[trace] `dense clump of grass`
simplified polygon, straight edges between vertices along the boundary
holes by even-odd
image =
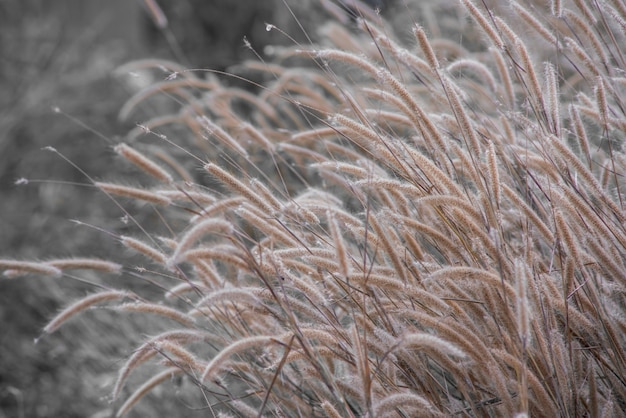
[[[134,235],[115,235],[123,246],[146,257],[141,269],[97,259],[33,261],[0,260],[7,277],[33,272],[58,276],[76,268],[137,275],[163,291],[162,299],[123,289],[101,288],[63,310],[44,330],[49,333],[75,315],[97,305],[160,318],[169,330],[146,339],[121,368],[112,396],[126,398],[118,413],[124,415],[153,388],[179,374],[205,396],[207,413],[282,416],[612,416],[626,413],[626,330],[624,293],[626,281],[626,213],[624,209],[626,116],[623,103],[626,12],[621,3],[539,2],[485,8],[483,3],[463,0],[445,16],[477,43],[466,48],[435,21],[413,26],[414,46],[402,47],[382,21],[358,20],[358,35],[330,23],[325,31],[329,45],[279,49],[273,63],[245,62],[239,70],[255,80],[255,92],[226,86],[208,72],[184,69],[166,62],[141,61],[119,69],[133,74],[168,71],[164,80],[138,93],[121,112],[127,117],[142,106],[165,110],[138,126],[115,151],[146,177],[142,186],[93,181],[93,185],[115,200],[132,225],[135,220],[128,199],[144,202],[170,230],[169,236],[156,235],[136,221]],[[125,394],[131,374],[156,364],[155,375]]]

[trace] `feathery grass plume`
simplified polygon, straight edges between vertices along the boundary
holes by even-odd
[[[515,12],[531,27],[549,43],[553,45],[557,45],[558,41],[554,34],[544,27],[539,20],[532,15],[527,9],[522,6],[516,1],[512,1],[510,4]]]
[[[405,150],[408,154],[409,160],[426,175],[432,186],[438,190],[441,194],[449,193],[456,196],[463,196],[464,194],[458,184],[432,161],[421,153],[413,149],[407,148]],[[424,188],[427,189],[431,189],[430,185]]]
[[[461,358],[466,357],[466,354],[461,350],[450,343],[442,339],[435,336],[423,333],[416,334],[412,333],[402,337],[402,346],[417,347],[421,349],[428,348],[453,356]]]
[[[121,143],[114,148],[115,152],[122,156],[148,174],[161,181],[167,183],[173,182],[173,179],[171,175],[157,164],[138,151],[125,144]]]
[[[418,41],[420,47],[425,55],[428,62],[433,71],[437,72],[440,68],[438,60],[432,47],[422,27],[420,26],[416,26],[413,28],[413,32]]]
[[[429,245],[432,245],[436,250],[440,254],[446,258],[449,264],[454,264],[454,260],[467,262],[466,257],[460,250],[460,246],[458,245],[458,241],[454,241],[445,234],[434,227],[420,222],[415,219],[393,213],[386,213],[384,214],[391,217],[405,229],[413,230],[421,235],[423,238],[428,240]]]
[[[598,68],[594,62],[585,51],[583,47],[580,46],[578,42],[570,37],[565,37],[564,43],[567,49],[574,53],[575,56],[583,63],[587,70],[591,75],[595,77],[599,77],[600,73]]]
[[[201,247],[187,251],[179,262],[187,261],[194,264],[203,261],[218,261],[237,269],[241,269],[243,271],[247,271],[249,267],[238,248],[227,244],[211,246],[209,247]]]
[[[525,396],[529,397],[520,399],[521,409],[529,408],[533,406],[536,413],[542,414],[542,416],[552,416],[552,414],[558,415],[558,411],[554,405],[552,389],[548,387],[533,373],[526,373],[528,382],[524,389],[526,393],[520,393],[520,397]],[[523,373],[525,365],[512,355],[502,350],[493,350],[494,355],[500,358],[518,373]]]
[[[153,96],[165,93],[170,93],[174,96],[178,96],[184,102],[193,102],[193,95],[184,88],[190,88],[209,91],[220,87],[215,82],[194,78],[187,77],[183,79],[162,81],[138,92],[126,102],[120,110],[118,116],[120,120],[127,120],[134,111],[141,104]],[[197,108],[197,114],[202,114],[201,108]]]
[[[282,204],[274,195],[271,190],[264,185],[260,180],[256,179],[250,179],[250,186],[254,189],[258,191],[261,195],[269,204],[273,209],[277,211],[281,209]],[[312,222],[317,224],[319,221],[318,219],[317,222]]]
[[[279,221],[272,219],[268,219],[267,215],[260,213],[250,206],[246,207],[243,205],[235,210],[236,214],[264,233],[266,237],[284,245],[297,246],[297,238],[294,238],[290,231],[285,229]]]
[[[244,122],[242,125],[242,131],[248,134],[250,138],[256,141],[260,145],[267,151],[271,153],[275,152],[275,144],[259,129],[250,123]]]
[[[586,3],[582,0],[573,0],[573,1],[576,6],[582,13],[584,17],[589,23],[594,24],[597,22],[597,18],[595,16],[593,12]],[[604,7],[602,3],[600,7]]]
[[[553,136],[548,137],[549,144],[553,146],[558,155],[564,159],[566,163],[572,165],[573,167],[593,193],[601,199],[610,211],[612,215],[616,217],[621,222],[626,221],[626,215],[624,211],[602,188],[599,182],[594,175],[580,160],[565,144],[557,138]]]
[[[371,372],[367,353],[372,350],[368,346],[367,335],[365,331],[362,339],[357,326],[356,325],[351,328],[351,339],[353,348],[352,355],[356,364],[356,375],[360,382],[361,389],[360,393],[361,397],[361,401],[364,406],[363,410],[367,411],[367,415],[373,416],[372,403],[372,397],[373,385]]]
[[[503,41],[495,28],[493,27],[488,18],[485,17],[479,9],[475,6],[471,0],[460,0],[471,15],[498,49],[503,49],[505,45]]]
[[[0,259],[0,270],[4,270],[4,277],[15,277],[29,273],[33,273],[47,275],[55,277],[61,277],[63,273],[61,268],[56,267],[45,262],[22,261],[14,260]]]
[[[560,113],[559,88],[557,75],[555,67],[549,63],[545,63],[545,80],[547,95],[547,101],[546,108],[548,115],[550,130],[555,136],[560,137],[561,135]]]
[[[350,267],[351,263],[350,262],[346,247],[337,221],[330,211],[327,214],[327,219],[329,223],[331,235],[335,246],[336,256],[339,261],[339,265],[341,274],[345,277],[349,277]]]
[[[573,404],[571,397],[573,392],[570,386],[570,382],[567,378],[567,369],[568,367],[565,360],[565,353],[566,351],[561,336],[553,332],[550,332],[550,339],[549,341],[552,352],[553,362],[552,362],[555,373],[557,386],[557,390],[555,394],[557,404],[561,404],[561,410],[566,411],[570,409],[565,405],[569,405]]]
[[[209,289],[214,289],[220,287],[224,281],[220,276],[220,274],[215,268],[214,264],[209,260],[194,260],[193,265],[194,271],[196,276],[200,282]]]
[[[626,18],[617,11],[617,10],[606,3],[601,3],[600,8],[604,11],[608,13],[622,29],[622,32],[626,33]],[[574,0],[579,2],[581,0]]]
[[[140,312],[152,314],[168,318],[180,324],[188,327],[192,327],[195,321],[194,318],[175,309],[166,306],[153,303],[143,302],[133,302],[116,306],[115,309],[122,311],[135,312]]]
[[[458,123],[465,141],[466,146],[470,153],[471,158],[478,158],[481,150],[479,141],[474,129],[457,90],[457,86],[453,84],[449,78],[444,76],[441,79],[446,94],[450,103],[451,108]]]
[[[447,73],[459,72],[463,72],[463,70],[470,70],[482,79],[488,86],[491,92],[496,92],[497,88],[497,83],[492,73],[486,65],[476,60],[472,59],[458,59],[450,64],[446,69]]]
[[[540,113],[545,113],[544,108],[544,96],[535,69],[534,63],[524,42],[518,38],[515,44],[515,48],[521,59],[526,77],[526,82],[528,86],[529,99],[532,100],[537,112]]]
[[[234,191],[247,199],[265,213],[269,214],[273,213],[273,207],[263,197],[247,186],[225,170],[214,163],[209,163],[204,166],[204,169]]]
[[[383,249],[389,258],[396,272],[404,283],[406,282],[408,277],[406,271],[398,253],[396,251],[398,239],[392,228],[388,228],[387,226],[380,223],[374,215],[369,221],[372,228],[379,238]]]
[[[453,216],[460,222],[452,227],[455,233],[461,233],[473,238],[471,240],[464,243],[467,247],[470,253],[472,253],[475,259],[485,265],[490,264],[486,257],[490,257],[493,260],[504,261],[504,263],[499,263],[500,268],[508,272],[510,271],[510,266],[501,256],[500,250],[490,236],[481,225],[477,223],[461,210],[457,208],[452,210]]]
[[[63,310],[48,323],[44,329],[47,334],[51,334],[70,318],[99,303],[121,299],[134,296],[129,292],[125,291],[109,290],[92,294],[72,304]]]
[[[439,150],[447,151],[447,145],[441,133],[428,114],[420,106],[413,108],[402,99],[386,91],[379,89],[372,89],[366,88],[362,91],[372,98],[379,100],[399,109],[403,114],[407,116],[423,139],[427,144],[429,149],[433,149],[435,144]]]
[[[108,194],[126,197],[138,200],[165,206],[170,205],[171,200],[165,196],[146,190],[133,187],[101,182],[96,182],[95,186]]]
[[[222,215],[229,210],[235,207],[239,206],[247,200],[241,196],[235,196],[231,198],[224,198],[210,204],[202,209],[199,214],[191,218],[190,221],[194,223],[199,221],[199,218],[214,217],[220,215]]]
[[[203,115],[199,117],[199,121],[202,127],[213,137],[219,140],[221,143],[235,151],[240,155],[244,156],[248,156],[248,151],[237,142],[231,135],[218,125],[216,124],[207,117]]]
[[[148,380],[131,395],[119,409],[116,414],[116,417],[122,417],[132,409],[135,405],[138,402],[149,392],[155,387],[168,380],[184,372],[180,367],[169,367]]]
[[[193,203],[199,205],[207,205],[216,203],[216,198],[210,194],[205,192],[201,192],[192,190],[186,190],[182,188],[178,190],[158,190],[157,193],[170,199],[175,202],[188,203]]]
[[[177,372],[188,385],[179,386],[181,393],[195,387],[215,413],[284,416],[506,415],[551,416],[625,412],[623,297],[626,243],[622,138],[626,127],[620,95],[626,83],[617,70],[625,55],[624,6],[557,1],[527,6],[461,0],[471,19],[456,15],[452,0],[429,6],[443,18],[411,24],[416,51],[397,40],[389,24],[360,20],[352,27],[330,27],[323,43],[276,49],[271,63],[244,63],[231,78],[250,82],[251,91],[231,86],[206,71],[188,70],[167,62],[147,61],[125,68],[168,73],[168,78],[134,95],[122,110],[122,117],[146,107],[150,119],[133,130],[125,141],[142,141],[152,134],[160,143],[150,159],[124,143],[115,150],[150,176],[157,186],[150,190],[95,182],[104,193],[162,205],[148,217],[137,217],[142,236],[110,234],[151,264],[140,276],[154,287],[101,292],[72,306],[51,328],[91,306],[128,297],[138,302],[114,306],[119,312],[140,312],[165,331],[154,337],[146,337],[121,368],[113,392],[117,398],[126,384],[139,387],[119,411],[125,413],[152,388]],[[7,276],[32,272],[61,276],[66,268],[89,268],[100,274],[121,270],[120,264],[96,258],[39,262],[0,261]],[[138,371],[145,367],[165,371],[144,382]],[[150,105],[161,95],[167,103],[164,115]]]
[[[589,141],[584,125],[581,118],[580,113],[576,105],[570,104],[568,108],[570,119],[572,124],[582,152],[586,159],[588,167],[591,169],[592,167],[591,155]]]
[[[69,258],[67,259],[60,259],[48,260],[46,263],[54,267],[62,270],[77,269],[93,270],[111,273],[117,273],[121,271],[122,267],[120,264],[110,261],[92,258]]]
[[[495,25],[501,35],[504,35],[504,38],[514,47],[520,39],[515,31],[508,25],[504,19],[499,16],[493,16],[493,20],[495,23]],[[511,45],[506,45],[504,52],[506,52],[508,57],[512,59],[511,54],[515,49],[510,46]]]
[[[330,418],[341,418],[342,416],[329,401],[326,400],[322,402],[321,406],[325,414]]]
[[[604,127],[607,127],[610,117],[608,104],[605,91],[604,82],[601,77],[598,77],[595,87],[595,92],[598,111],[600,116],[600,120]]]
[[[461,351],[471,357],[476,361],[485,361],[489,359],[488,349],[479,339],[461,326],[454,326],[454,324],[446,323],[441,322],[439,318],[432,317],[416,311],[406,310],[398,313],[401,318],[412,319],[419,322],[421,326],[435,329],[440,336],[455,346],[459,347]]]
[[[465,210],[475,221],[479,223],[483,221],[482,213],[468,201],[459,197],[447,195],[428,195],[423,197],[419,197],[415,202],[417,206],[424,206],[428,205],[437,206],[446,206],[452,208],[457,208]]]
[[[189,312],[189,316],[194,316],[198,311],[198,309],[206,305],[210,305],[214,304],[223,303],[230,301],[234,303],[247,303],[251,305],[258,305],[261,301],[257,296],[255,291],[262,290],[262,288],[252,288],[248,289],[244,288],[226,288],[222,289],[216,290],[203,296],[195,305],[195,309]]]
[[[125,236],[121,236],[120,239],[124,246],[132,249],[140,253],[158,263],[163,265],[167,262],[167,257],[160,251],[137,239],[131,237]]]
[[[413,71],[426,74],[433,74],[433,68],[428,63],[406,49],[397,44],[395,41],[388,36],[388,32],[383,32],[376,27],[368,23],[364,20],[359,20],[359,27],[373,35],[373,38],[379,47],[389,51],[397,61]],[[413,27],[413,32],[416,36],[415,30],[419,25]]]
[[[376,403],[374,416],[379,417],[396,416],[399,410],[406,414],[408,410],[415,413],[425,417],[442,417],[446,415],[437,412],[433,406],[423,397],[410,392],[408,393],[394,393],[382,399]]]
[[[606,66],[609,62],[608,58],[600,40],[596,35],[592,29],[589,23],[575,13],[569,10],[565,10],[564,14],[567,19],[573,21],[577,27],[581,29],[584,34],[592,45],[594,50],[604,66]],[[578,30],[577,32],[577,36],[580,36]]]
[[[591,251],[590,251],[595,257],[599,267],[607,273],[609,277],[611,277],[615,280],[626,284],[626,278],[623,257],[615,258],[609,253],[603,245],[593,238],[589,238],[585,242],[588,247]]]
[[[134,369],[154,357],[157,353],[151,341],[150,344],[144,344],[133,352],[124,365],[119,371],[117,380],[112,391],[112,399],[115,400],[118,398],[127,379]]]
[[[489,181],[490,189],[497,207],[500,208],[501,198],[501,185],[496,152],[495,146],[493,142],[490,142],[486,155],[487,159],[487,177]]]
[[[554,218],[558,235],[561,240],[565,246],[570,257],[572,257],[575,261],[580,259],[578,246],[570,229],[565,220],[561,211],[557,210],[555,212]]]
[[[165,352],[171,353],[178,359],[173,361],[175,365],[188,370],[201,371],[201,365],[197,358],[189,351],[185,349],[180,345],[171,341],[166,340],[155,343],[155,349],[161,353],[161,355],[166,356]],[[177,360],[181,361],[182,365],[177,364]]]
[[[377,76],[380,80],[391,88],[401,101],[409,112],[407,116],[419,122],[415,125],[418,126],[423,124],[434,138],[438,144],[441,142],[437,130],[431,122],[429,117],[424,110],[413,97],[408,89],[395,77],[387,69],[382,69],[378,72]]]
[[[620,2],[615,0],[612,1],[612,2],[618,12],[625,18],[626,18],[626,6]]]
[[[603,189],[607,189],[609,185],[609,182],[611,178],[612,172],[611,168],[612,162],[610,159],[605,159],[602,164],[602,169],[600,179],[599,181],[601,186]]]
[[[505,101],[505,105],[512,110],[515,108],[515,98],[514,89],[509,69],[502,55],[501,51],[493,47],[488,48],[495,60],[495,64],[498,70],[499,77],[500,77],[503,89]]]
[[[201,220],[188,230],[186,234],[179,239],[175,251],[170,258],[167,263],[173,266],[182,260],[186,251],[188,251],[196,242],[202,238],[206,238],[210,234],[222,234],[227,236],[232,233],[233,229],[232,224],[219,218],[208,218]]]
[[[479,174],[479,170],[484,171],[484,168],[480,166],[476,159],[471,156],[468,151],[456,143],[451,143],[450,148],[456,157],[456,159],[452,161],[454,169],[448,169],[451,177],[456,178],[456,182],[466,186],[472,182],[474,186],[484,190],[483,180],[483,176]],[[473,194],[469,194],[468,198],[474,198]]]
[[[518,330],[522,343],[523,348],[525,351],[530,344],[531,334],[530,324],[531,311],[529,301],[527,295],[527,290],[529,285],[529,273],[524,264],[519,258],[515,262],[516,290],[516,315]]]
[[[224,363],[229,359],[229,357],[236,353],[253,348],[260,348],[270,343],[278,344],[280,342],[276,337],[268,336],[252,336],[237,341],[221,351],[218,355],[214,357],[204,370],[201,376],[201,381],[205,381],[214,377],[213,375],[219,371],[219,369],[225,367]]]
[[[210,291],[210,288],[206,286],[200,281],[189,281],[172,287],[163,295],[167,299],[181,298],[185,294],[191,292],[197,292],[204,293]]]
[[[326,162],[314,163],[309,166],[312,168],[330,169],[344,173],[349,174],[359,179],[363,179],[368,176],[368,172],[365,168],[355,165],[343,162],[334,161],[324,161]]]

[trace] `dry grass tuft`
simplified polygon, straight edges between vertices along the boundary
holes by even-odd
[[[484,9],[484,2],[461,0],[466,14],[447,14],[476,43],[453,54],[437,47],[456,40],[446,27],[427,31],[419,24],[412,28],[418,43],[405,49],[383,22],[358,22],[362,32],[341,34],[343,49],[317,45],[280,50],[275,64],[243,63],[264,81],[255,95],[180,68],[167,79],[132,98],[122,111],[124,118],[160,94],[172,99],[180,107],[145,124],[143,134],[134,132],[115,150],[158,184],[150,187],[132,187],[98,181],[95,185],[117,202],[118,196],[146,202],[172,234],[163,240],[146,225],[136,225],[136,238],[121,236],[122,245],[145,257],[152,267],[134,273],[164,293],[157,302],[117,289],[96,293],[76,302],[51,321],[44,331],[53,333],[66,319],[105,300],[121,315],[127,310],[161,318],[163,326],[172,330],[144,342],[121,370],[113,395],[121,397],[131,372],[152,363],[163,369],[129,396],[117,415],[126,414],[147,392],[178,374],[193,383],[211,411],[282,416],[585,416],[626,414],[626,212],[624,207],[626,114],[623,69],[626,40],[623,10],[607,4],[560,1]],[[129,273],[134,267],[96,260],[25,262],[1,260],[0,267],[10,276],[25,272],[61,276],[68,267]],[[134,149],[144,142],[158,145],[171,171]],[[185,140],[167,134],[168,123],[189,128]],[[118,302],[130,296],[134,303]]]

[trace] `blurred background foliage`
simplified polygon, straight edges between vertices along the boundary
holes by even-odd
[[[110,220],[122,215],[118,209],[92,188],[83,174],[53,153],[41,149],[51,145],[95,179],[115,178],[129,169],[113,158],[112,147],[138,120],[123,124],[116,115],[131,92],[110,75],[117,66],[134,59],[153,57],[171,59],[189,67],[224,70],[236,63],[255,56],[243,43],[244,35],[260,54],[264,45],[308,42],[300,23],[311,37],[329,15],[317,0],[289,1],[300,20],[298,24],[281,0],[210,0],[160,1],[169,23],[165,30],[154,25],[142,1],[112,0],[105,2],[94,0],[3,0],[0,4],[0,174],[0,256],[22,259],[96,255],[104,258],[122,252],[117,243],[102,233],[70,221],[74,219],[99,227],[111,228]],[[85,284],[65,277],[58,282],[46,277],[29,277],[17,280],[0,280],[0,417],[108,417],[115,410],[105,397],[122,361],[133,350],[132,322],[122,321],[114,313],[102,311],[88,313],[51,336],[34,343],[48,319],[63,306],[90,290]],[[183,407],[188,417],[194,414],[181,389],[178,403],[143,405],[130,416],[168,416]],[[267,21],[286,31],[293,40],[277,31],[265,31]],[[91,281],[106,280],[109,285],[122,278],[80,277]],[[29,180],[26,186],[15,185],[20,178]],[[204,416],[207,412],[200,409],[194,416]],[[97,327],[90,322],[97,314]]]
[[[41,147],[53,146],[96,176],[104,176],[110,167],[108,144],[85,128],[52,111],[55,106],[107,136],[114,136],[126,129],[117,122],[116,113],[126,94],[109,76],[112,69],[140,51],[140,31],[134,21],[140,17],[139,11],[132,2],[112,1],[105,11],[98,1],[65,0],[57,2],[41,0],[6,0],[0,3],[0,172],[0,255],[21,258],[79,255],[100,247],[90,234],[71,224],[68,219],[77,218],[93,222],[104,214],[88,188],[57,185],[54,180],[85,182],[78,172]],[[0,347],[0,417],[79,417],[92,416],[109,406],[100,399],[106,391],[96,379],[108,366],[94,357],[110,352],[115,340],[113,333],[102,351],[86,348],[75,353],[72,340],[94,338],[93,331],[83,326],[33,344],[45,323],[69,298],[85,293],[85,287],[52,282],[43,277],[29,277],[24,280],[0,281]],[[16,188],[15,181],[22,177],[30,179],[32,184]],[[51,181],[37,184],[36,179]]]

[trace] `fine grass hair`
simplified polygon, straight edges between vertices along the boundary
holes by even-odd
[[[353,32],[330,20],[319,44],[275,48],[271,61],[242,62],[233,78],[249,80],[247,89],[235,86],[209,70],[191,70],[159,59],[126,64],[120,73],[169,74],[130,99],[120,114],[126,119],[145,108],[155,113],[112,149],[136,170],[126,181],[90,181],[96,191],[108,195],[131,221],[123,233],[111,232],[122,251],[133,251],[144,261],[137,266],[96,259],[34,261],[0,260],[7,279],[34,273],[62,277],[71,269],[89,269],[99,273],[145,278],[145,290],[95,286],[93,294],[70,304],[43,329],[48,334],[95,304],[118,315],[154,316],[165,331],[146,337],[122,367],[111,391],[121,416],[129,412],[155,387],[182,377],[201,395],[207,416],[475,416],[618,416],[626,414],[626,212],[625,207],[626,69],[626,11],[620,2],[540,1],[517,2],[445,1],[434,4],[397,0],[398,8],[422,7],[430,18],[398,29],[370,11],[368,20],[357,16]],[[152,232],[150,221],[133,223],[141,213],[153,214],[170,233]],[[130,377],[143,368],[156,372],[137,385]],[[148,2],[161,25],[168,25],[155,2]],[[350,22],[350,15],[333,8],[338,17]]]

